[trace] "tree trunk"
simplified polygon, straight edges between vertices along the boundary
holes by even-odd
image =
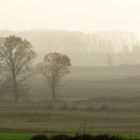
[[[13,89],[14,95],[14,99],[17,103],[18,99],[18,94],[17,89],[16,78],[13,74]]]
[[[54,102],[56,98],[55,95],[55,87],[56,86],[52,85],[52,98]]]

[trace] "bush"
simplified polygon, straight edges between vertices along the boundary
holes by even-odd
[[[94,136],[88,135],[81,135],[73,137],[73,140],[94,140],[93,137]]]
[[[51,140],[70,140],[71,138],[69,136],[61,134],[62,135],[56,135],[51,138]]]
[[[60,134],[62,135],[55,135],[50,138],[50,140],[124,140],[126,139],[113,135],[115,136],[106,135],[108,134],[94,136],[85,134],[86,135],[81,135],[77,136],[79,135],[73,137],[69,137],[71,136]],[[44,135],[37,135],[35,136],[34,136],[30,139],[33,140],[48,140],[48,138]]]
[[[94,140],[111,140],[109,136],[105,134],[106,135],[101,135],[95,136]]]
[[[110,136],[105,134],[103,135],[99,135],[95,136],[89,135],[82,135],[73,137],[72,140],[125,140],[123,138],[116,136]]]
[[[36,135],[32,137],[31,140],[48,140],[48,137],[45,135]]]

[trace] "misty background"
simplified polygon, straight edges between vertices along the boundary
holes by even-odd
[[[9,131],[14,128],[16,131],[21,130],[25,132],[25,130],[46,130],[78,130],[81,126],[83,124],[92,129],[100,131],[139,131],[140,129],[140,76],[140,17],[140,1],[138,0],[103,0],[44,0],[0,0],[0,37],[6,37],[10,35],[15,35],[28,40],[33,46],[38,55],[33,64],[32,76],[27,79],[25,83],[28,85],[29,100],[16,103],[11,100],[13,95],[0,92],[0,115],[1,117],[0,122],[1,130],[6,127]],[[62,83],[58,86],[56,92],[56,101],[52,104],[52,100],[50,87],[46,83],[44,76],[37,72],[36,64],[42,62],[45,55],[52,52],[58,52],[67,55],[71,61],[70,73],[63,78]]]
[[[140,33],[139,24],[140,26],[139,12],[140,0],[129,0],[125,1],[117,0],[109,0],[105,1],[99,0],[70,0],[59,0],[61,1],[53,0],[41,0],[41,2],[38,0],[11,0],[0,0],[0,18],[1,22],[0,27],[0,36],[6,36],[14,34],[28,40],[33,44],[34,48],[38,53],[38,60],[41,60],[44,56],[47,53],[55,51],[61,52],[67,54],[71,59],[73,63],[73,66],[97,66],[106,65],[110,63],[114,65],[127,64],[139,64],[140,38]]]
[[[12,0],[14,1],[6,0],[0,0],[0,17],[1,21],[0,28],[0,37],[6,37],[10,35],[15,35],[21,37],[30,41],[33,46],[33,49],[39,54],[35,60],[35,64],[41,62],[46,54],[52,52],[57,52],[65,54],[71,59],[72,65],[70,74],[65,77],[64,83],[67,83],[58,88],[58,97],[63,98],[85,98],[91,98],[95,96],[118,96],[139,96],[139,89],[138,87],[140,63],[140,35],[139,24],[140,26],[139,12],[140,0],[129,0],[125,1],[117,0],[109,0],[105,1],[99,0],[70,0],[72,1],[66,0],[42,0],[41,2],[38,0],[35,1],[31,0]],[[31,94],[36,95],[34,99],[43,99],[43,96],[50,99],[50,91],[42,79],[40,76],[33,76],[29,81]],[[72,93],[65,92],[73,89]]]

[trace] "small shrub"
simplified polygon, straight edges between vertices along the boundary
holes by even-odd
[[[60,134],[62,135],[56,135],[51,138],[51,140],[70,140],[70,137],[66,135]]]
[[[96,136],[88,135],[81,135],[73,137],[72,140],[125,140],[123,138],[116,136],[110,136],[106,134],[102,135],[98,135]]]
[[[88,135],[81,135],[73,137],[73,140],[94,140],[93,137],[94,136]]]
[[[106,135],[101,135],[95,136],[94,140],[110,140],[110,137],[109,136],[105,134]]]
[[[36,135],[32,137],[31,140],[48,140],[48,137],[45,135]]]
[[[124,140],[126,139],[113,135],[114,136],[110,136],[106,134],[102,135],[95,136],[94,140]]]

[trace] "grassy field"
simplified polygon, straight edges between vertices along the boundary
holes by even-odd
[[[117,97],[140,97],[140,66],[119,66],[117,67],[77,67],[71,68],[71,73],[66,76],[63,80],[61,84],[58,88],[57,91],[57,96],[56,94],[57,99],[78,99],[98,97],[103,97],[101,96],[110,97],[110,96]],[[46,100],[51,98],[51,93],[50,89],[47,85],[45,80],[42,76],[38,74],[33,77],[29,80],[30,90],[30,94],[33,100]]]
[[[38,134],[40,133],[0,133],[0,140],[28,140],[33,136]],[[109,132],[106,134],[112,135],[119,136],[128,140],[139,140],[140,138],[140,133],[136,133],[135,131],[135,133],[125,132],[118,132],[120,133],[113,132]],[[44,134],[49,137],[53,136],[55,134],[49,133],[41,133]],[[74,136],[75,134],[74,132],[70,133],[66,132],[65,134],[67,134],[71,136]],[[105,134],[103,133],[94,132],[93,134],[92,132],[92,135]]]
[[[50,135],[46,132],[54,132],[58,131],[67,132],[71,135],[75,134],[80,128],[85,130],[90,133],[95,134],[105,133],[118,135],[126,138],[133,139],[140,139],[140,72],[140,67],[100,67],[96,68],[72,68],[71,74],[65,77],[65,84],[59,87],[57,93],[57,97],[58,101],[54,104],[52,108],[49,108],[50,100],[51,95],[49,89],[46,85],[41,76],[36,76],[29,80],[30,90],[32,100],[37,102],[23,103],[15,103],[0,101],[0,140],[5,140],[12,139],[14,140],[21,139],[25,140],[30,138],[36,132],[40,133],[44,133]],[[4,133],[6,132],[13,132],[11,133]]]
[[[35,134],[29,133],[31,134],[23,133],[0,133],[0,140],[28,140]]]
[[[115,111],[111,110],[107,111],[100,110],[100,111],[74,110],[58,110],[52,109],[54,110],[42,109],[32,109],[22,108],[16,108],[16,110],[14,109],[15,110],[10,109],[6,111],[0,111],[0,130],[3,131],[5,127],[6,128],[11,129],[21,130],[21,132],[34,132],[63,131],[73,131],[77,132],[81,127],[81,129],[83,128],[87,130],[87,131],[96,132],[108,132],[112,131],[117,132],[124,132],[122,131],[129,132],[139,132],[140,128],[140,111]]]

